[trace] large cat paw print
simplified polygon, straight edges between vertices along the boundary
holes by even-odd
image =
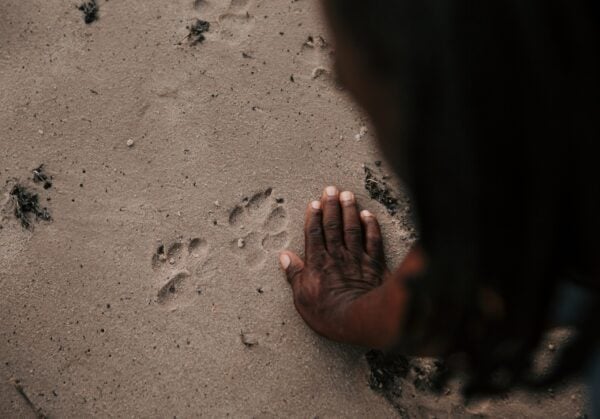
[[[275,199],[272,195],[272,189],[269,188],[244,199],[241,203],[232,208],[229,215],[229,224],[236,229],[236,237],[232,239],[231,244],[232,251],[246,262],[248,266],[255,268],[262,267],[269,253],[278,252],[288,245],[287,218],[287,212],[281,199]]]
[[[159,243],[152,257],[152,268],[156,272],[157,290],[155,302],[171,311],[186,306],[192,302],[194,297],[200,293],[196,279],[196,274],[202,271],[208,260],[209,252],[209,246],[206,240],[199,238],[193,238],[187,241],[179,239],[167,244]]]
[[[293,61],[298,64],[299,70],[304,73],[304,77],[310,76],[310,80],[336,81],[334,72],[332,72],[334,58],[333,57],[333,51],[324,37],[320,35],[309,35],[305,41],[301,45]]]

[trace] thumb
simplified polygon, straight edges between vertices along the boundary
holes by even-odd
[[[289,283],[294,287],[296,282],[300,278],[300,274],[304,267],[304,261],[295,254],[291,252],[284,251],[279,255],[279,259],[281,267],[286,274]]]

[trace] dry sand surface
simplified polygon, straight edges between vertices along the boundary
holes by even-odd
[[[51,417],[395,417],[403,408],[414,417],[486,414],[573,418],[582,409],[582,391],[575,385],[565,394],[525,395],[512,404],[505,400],[464,409],[455,392],[439,397],[413,385],[414,377],[398,378],[387,398],[369,387],[370,369],[362,350],[335,345],[317,337],[306,328],[291,305],[291,294],[277,265],[276,253],[285,247],[301,250],[303,208],[328,183],[356,191],[361,204],[381,217],[392,264],[405,253],[414,235],[404,220],[406,209],[401,193],[400,213],[393,216],[367,195],[362,164],[370,165],[379,177],[387,173],[385,164],[378,168],[372,129],[333,79],[331,61],[332,50],[315,0],[99,0],[99,20],[86,25],[75,1],[58,0],[0,0],[0,125],[1,129],[0,170],[2,217],[0,224],[0,417],[34,417],[36,410]],[[11,190],[17,182],[37,193],[53,219],[33,221],[31,230],[23,229],[15,217]],[[204,42],[190,45],[187,27],[198,17],[211,23]],[[48,190],[32,180],[32,170],[41,165],[53,182]]]

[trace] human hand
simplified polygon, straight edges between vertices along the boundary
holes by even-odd
[[[386,266],[380,228],[376,217],[366,210],[359,213],[355,197],[351,192],[340,192],[331,186],[324,191],[320,200],[312,202],[307,208],[305,218],[305,261],[291,251],[283,251],[280,256],[280,262],[292,287],[295,306],[300,315],[313,330],[321,335],[336,341],[383,349],[394,344],[400,331],[400,322],[404,308],[404,292],[395,281],[388,279],[392,276]]]

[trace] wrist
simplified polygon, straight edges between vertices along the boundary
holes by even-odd
[[[407,278],[420,274],[424,270],[425,264],[423,253],[417,244],[411,250],[397,270],[392,274],[388,273],[382,285],[354,301],[348,311],[349,324],[354,325],[353,336],[360,337],[360,341],[352,342],[357,344],[375,349],[390,349],[399,345],[402,336],[409,307],[409,293],[406,283]]]
[[[353,325],[349,335],[357,338],[351,343],[374,349],[389,349],[398,344],[401,336],[401,331],[407,303],[407,293],[403,286],[397,281],[391,278],[381,286],[353,301],[347,311],[347,324]]]

